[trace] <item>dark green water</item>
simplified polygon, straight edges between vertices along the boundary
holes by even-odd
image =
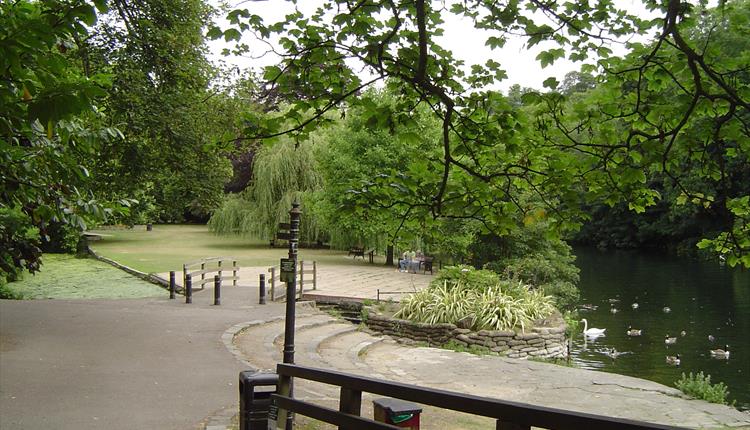
[[[595,340],[587,340],[580,334],[574,337],[572,352],[574,360],[582,367],[644,378],[673,387],[682,373],[702,371],[712,376],[712,382],[723,382],[728,386],[730,400],[736,400],[740,409],[750,409],[750,271],[723,267],[718,264],[652,253],[619,251],[601,252],[593,249],[576,248],[577,264],[581,271],[581,303],[596,305],[598,309],[590,311],[581,310],[578,315],[588,320],[589,327],[606,328],[606,335]],[[709,351],[729,344],[730,360],[720,360],[712,358]],[[680,354],[682,364],[678,367],[665,364],[665,357]],[[614,360],[602,353],[611,348],[627,353]],[[628,337],[626,332],[629,325],[644,331],[641,337]],[[675,345],[665,346],[664,339],[666,334],[678,337]],[[614,305],[620,312],[611,314],[609,299],[620,300]],[[665,306],[672,308],[668,314],[662,310]],[[707,338],[712,334],[716,339],[713,343]],[[638,303],[638,309],[632,309],[632,303]]]

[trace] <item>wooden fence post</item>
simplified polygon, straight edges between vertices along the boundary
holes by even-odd
[[[271,270],[271,278],[268,280],[271,281],[271,302],[276,301],[276,269],[274,266],[267,270]]]
[[[187,265],[185,264],[183,264],[183,284],[182,282],[183,289],[183,291],[186,286],[187,280]]]
[[[316,262],[314,259],[313,264],[313,290],[316,290],[317,288],[317,283]]]
[[[340,412],[356,416],[360,416],[361,412],[361,402],[362,392],[360,391],[341,387],[340,391],[339,410]],[[355,430],[357,429],[346,427],[339,427],[339,430]]]
[[[201,265],[201,281],[204,281],[205,277],[205,273],[203,273],[205,270],[205,262],[202,262]],[[201,282],[201,288],[203,288],[205,287],[205,283],[203,282]]]

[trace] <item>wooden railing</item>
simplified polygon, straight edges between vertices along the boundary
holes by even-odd
[[[398,427],[361,417],[361,399],[364,392],[410,401],[421,404],[496,419],[496,430],[529,430],[532,426],[548,429],[571,430],[586,429],[609,430],[664,429],[679,429],[677,427],[533,405],[405,384],[381,380],[335,371],[288,364],[277,364],[279,379],[277,393],[270,396],[272,403],[278,408],[277,423],[278,428],[283,428],[289,411],[337,426],[341,429],[370,429],[379,430],[394,429]],[[339,411],[294,398],[289,395],[292,377],[333,385],[340,387]]]
[[[297,298],[301,298],[306,285],[312,285],[312,288],[308,288],[307,291],[313,290],[317,290],[317,270],[316,261],[312,261],[312,268],[306,270],[305,267],[310,267],[309,262],[306,266],[305,261],[298,261],[297,274]],[[284,299],[286,295],[286,290],[280,285],[283,285],[280,280],[280,271],[278,266],[273,266],[268,269],[270,274],[268,280],[271,299],[272,301]],[[311,278],[305,276],[311,274]]]
[[[239,267],[236,258],[230,257],[212,257],[210,258],[204,258],[195,262],[187,263],[183,264],[183,286],[186,286],[186,279],[189,274],[192,278],[192,287],[197,287],[204,288],[205,284],[214,282],[214,276],[210,276],[206,277],[207,274],[215,274],[219,275],[222,281],[232,280],[233,286],[237,285]],[[227,276],[230,271],[233,276]],[[200,274],[200,279],[196,278]]]

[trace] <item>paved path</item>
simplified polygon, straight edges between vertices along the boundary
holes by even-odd
[[[248,368],[228,352],[222,340],[222,335],[229,325],[283,314],[283,305],[251,306],[258,293],[246,288],[226,291],[222,307],[211,306],[210,291],[196,294],[193,305],[186,305],[180,300],[161,299],[71,301],[67,300],[0,301],[0,429],[195,429],[207,416],[237,403],[237,373]]]

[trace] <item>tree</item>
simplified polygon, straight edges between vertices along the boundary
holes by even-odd
[[[659,36],[650,44],[633,44],[631,53],[623,58],[614,58],[602,63],[607,73],[599,86],[582,97],[568,98],[551,95],[545,98],[544,114],[540,115],[539,128],[548,143],[566,141],[569,149],[591,164],[599,179],[589,174],[588,198],[592,201],[602,200],[612,206],[624,200],[632,211],[642,212],[666,198],[672,216],[678,211],[701,221],[696,232],[715,237],[698,243],[700,247],[711,247],[732,265],[739,263],[750,267],[750,225],[747,178],[750,173],[750,100],[749,47],[747,38],[750,3],[738,1],[725,4],[723,9],[670,12]]]
[[[41,252],[39,246],[51,222],[64,223],[83,229],[87,219],[103,218],[111,210],[95,200],[87,187],[90,166],[87,162],[101,141],[119,136],[117,129],[89,128],[89,120],[99,115],[95,103],[104,94],[109,82],[107,75],[97,74],[86,76],[74,62],[75,41],[85,37],[96,19],[96,10],[105,11],[104,1],[17,1],[0,3],[0,220],[0,282],[14,277],[24,268],[33,272],[39,269]]]
[[[124,138],[104,145],[98,155],[99,161],[93,173],[99,192],[106,196],[134,196],[139,200],[127,222],[178,222],[188,218],[204,218],[219,205],[223,196],[223,187],[231,175],[231,167],[227,156],[236,148],[216,144],[233,131],[235,111],[229,96],[220,87],[211,87],[211,81],[218,73],[207,61],[203,27],[212,17],[212,9],[202,0],[153,0],[143,1],[117,0],[112,3],[112,10],[96,28],[92,39],[81,42],[87,51],[87,69],[110,72],[115,77],[105,103],[109,122],[123,129]]]
[[[543,209],[551,228],[566,229],[578,227],[581,203],[599,198],[612,202],[626,200],[635,211],[657,202],[656,193],[644,185],[637,168],[621,162],[619,169],[608,169],[611,151],[619,154],[615,163],[630,158],[632,146],[665,140],[671,149],[690,120],[700,121],[703,105],[724,104],[715,117],[739,138],[742,128],[728,120],[747,116],[747,83],[731,84],[732,76],[746,72],[747,52],[740,53],[725,66],[706,60],[702,52],[682,34],[691,29],[702,10],[679,0],[644,4],[662,18],[645,20],[623,11],[607,0],[593,6],[575,2],[514,1],[500,4],[487,0],[460,2],[448,7],[424,0],[408,1],[383,0],[346,3],[327,1],[309,17],[297,11],[281,22],[268,25],[246,8],[229,13],[230,29],[211,28],[209,35],[233,40],[244,30],[252,30],[263,38],[280,37],[281,64],[267,68],[264,75],[269,89],[297,97],[285,117],[296,125],[285,129],[286,120],[258,118],[247,132],[259,138],[288,133],[304,136],[317,126],[324,113],[344,103],[350,108],[360,103],[356,95],[374,82],[387,80],[388,87],[400,97],[397,109],[388,111],[368,110],[377,121],[404,117],[420,106],[428,106],[441,123],[441,170],[420,177],[435,184],[429,206],[421,199],[412,203],[412,209],[425,218],[468,218],[480,220],[486,229],[502,235],[519,227],[522,219]],[[490,32],[486,44],[494,49],[504,44],[508,34],[524,34],[528,47],[539,45],[546,47],[537,57],[544,68],[563,56],[578,62],[596,54],[604,58],[600,70],[613,76],[625,76],[635,72],[641,86],[673,81],[687,99],[688,109],[673,113],[674,123],[655,120],[652,112],[662,110],[658,99],[640,99],[641,89],[637,84],[627,99],[635,98],[633,122],[623,124],[625,131],[612,136],[603,131],[597,141],[577,142],[570,132],[548,132],[559,124],[535,121],[500,95],[483,89],[506,77],[500,63],[493,58],[465,73],[456,59],[436,42],[447,13],[470,17],[476,27]],[[651,30],[659,30],[654,44],[628,46],[640,54],[640,63],[632,65],[610,56],[608,45],[620,36],[645,33]],[[727,200],[727,209],[739,224],[726,234],[738,240],[721,242],[724,250],[749,255],[744,240],[748,237],[745,199]],[[671,75],[662,68],[662,55],[671,56],[681,73]],[[349,64],[362,64],[372,78],[362,79]],[[745,20],[727,24],[732,34],[742,34]],[[665,167],[673,161],[671,151],[663,152]],[[609,100],[618,100],[622,95],[610,87]],[[544,84],[554,90],[559,83],[551,77]],[[742,8],[745,2],[727,3],[723,7]],[[716,31],[706,32],[707,40],[715,40]],[[519,201],[515,196],[528,194],[536,196]]]
[[[241,194],[228,197],[210,219],[209,224],[210,231],[220,234],[243,234],[267,240],[272,239],[279,229],[279,223],[288,223],[290,210],[294,201],[300,201],[307,215],[303,218],[300,228],[300,241],[310,243],[317,242],[320,235],[317,218],[307,209],[313,206],[313,193],[320,188],[320,179],[313,157],[312,142],[305,142],[297,145],[288,140],[283,140],[275,145],[262,148],[254,159],[253,176],[250,186]]]

